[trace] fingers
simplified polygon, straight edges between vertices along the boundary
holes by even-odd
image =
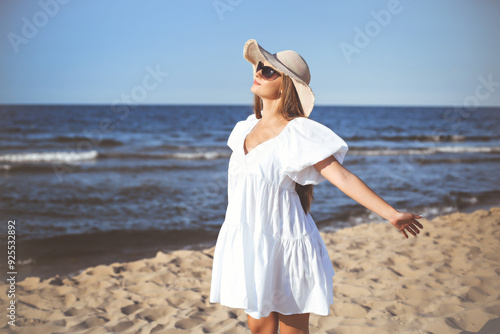
[[[415,219],[419,219],[423,217],[420,215],[414,215],[413,214],[414,218],[412,222],[412,224],[414,224],[420,228],[421,229],[423,229],[423,225]]]
[[[420,231],[417,226],[414,225],[414,223],[411,223],[404,226],[400,229],[403,234],[404,234],[405,238],[408,238],[408,234],[405,232],[407,231],[411,233],[412,235],[416,237],[420,232]],[[417,223],[419,222],[415,222],[419,225],[421,225]]]
[[[417,236],[417,233],[416,233],[411,225],[407,226],[407,230],[414,236]]]
[[[409,238],[409,236],[407,232],[411,233],[412,235],[416,237],[420,233],[420,229],[423,229],[423,225],[415,219],[419,219],[423,217],[420,215],[413,214],[409,213],[405,213],[406,217],[405,217],[398,222],[392,224],[394,225],[400,229],[400,230],[403,234],[405,238]],[[403,219],[409,217],[407,216],[411,215],[411,219]]]
[[[416,237],[420,232],[419,228],[417,226],[420,225],[421,228],[423,226],[417,222],[415,223],[413,223],[408,226],[408,229],[412,235]],[[418,225],[416,226],[414,225]]]
[[[412,226],[411,227],[417,234],[420,233],[419,229],[417,228],[423,229],[423,225],[415,219],[419,219],[423,217],[421,215],[417,215],[413,214],[413,218],[412,223],[408,226]]]
[[[420,232],[418,228],[412,224],[412,225],[409,226],[409,228],[410,228],[413,235],[416,236],[418,236],[416,235],[420,233]]]

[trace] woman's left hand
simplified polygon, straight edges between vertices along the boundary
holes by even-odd
[[[406,212],[397,212],[394,216],[389,219],[392,225],[393,225],[401,231],[406,239],[408,237],[407,231],[411,233],[415,238],[420,232],[419,228],[423,230],[423,227],[416,219],[422,218],[422,216]]]

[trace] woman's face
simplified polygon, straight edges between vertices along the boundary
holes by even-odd
[[[270,99],[274,100],[279,98],[280,94],[279,92],[282,80],[282,75],[278,76],[274,76],[267,80],[262,77],[262,70],[258,70],[254,75],[254,81],[252,86],[251,91],[258,96],[264,99]],[[267,61],[263,61],[264,66],[271,66]]]

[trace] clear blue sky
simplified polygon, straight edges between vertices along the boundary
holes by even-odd
[[[311,86],[316,96],[316,105],[459,105],[476,100],[483,106],[500,106],[500,0],[473,0],[309,1],[192,0],[167,1],[163,0],[137,1],[113,0],[45,0],[35,1],[1,0],[0,8],[0,103],[37,103],[112,104],[123,99],[123,94],[135,94],[135,101],[146,104],[251,104],[252,67],[242,56],[243,45],[249,39],[255,39],[270,52],[292,49],[300,53],[309,64],[312,76]],[[157,82],[148,76],[147,67],[169,73]],[[379,13],[379,22],[372,13]],[[368,36],[363,39],[358,31]]]

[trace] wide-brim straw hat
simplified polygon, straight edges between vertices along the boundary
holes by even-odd
[[[312,111],[314,104],[315,97],[309,85],[311,78],[309,68],[305,61],[297,52],[290,50],[282,51],[272,54],[267,51],[258,44],[255,39],[250,39],[245,43],[243,55],[246,60],[253,64],[254,73],[259,61],[265,60],[271,64],[271,67],[288,76],[292,79],[297,93],[299,97],[305,116],[308,117]]]

